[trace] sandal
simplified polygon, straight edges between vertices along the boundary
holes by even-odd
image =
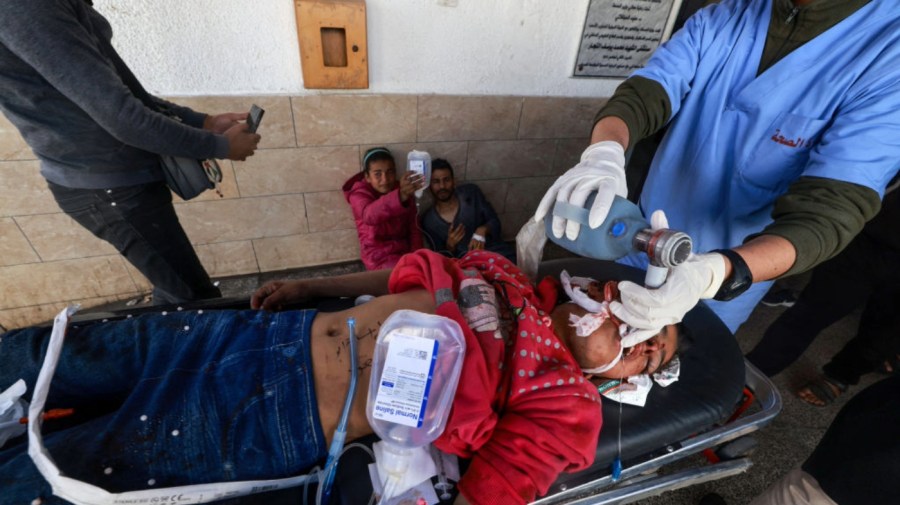
[[[831,404],[843,393],[848,389],[847,385],[834,379],[824,376],[812,381],[807,384],[797,392],[797,396],[802,400],[811,405],[819,407],[824,407]]]

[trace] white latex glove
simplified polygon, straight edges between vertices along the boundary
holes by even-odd
[[[625,324],[620,329],[621,342],[623,347],[632,347],[651,338],[656,335],[661,331],[662,327],[655,327],[641,328]],[[668,268],[649,264],[645,276],[645,280],[644,284],[647,289],[654,289],[664,284],[669,273]],[[662,229],[669,229],[668,220],[663,210],[656,210],[651,215],[650,222],[652,231],[656,231]]]
[[[624,150],[622,145],[613,141],[602,141],[588,147],[582,154],[580,163],[558,178],[543,197],[535,214],[535,220],[540,223],[547,213],[552,211],[556,201],[562,201],[578,207],[582,207],[592,191],[596,190],[597,194],[589,214],[589,225],[592,229],[600,226],[606,218],[615,196],[627,197]],[[581,228],[578,223],[554,216],[552,224],[552,231],[555,237],[562,238],[564,230],[567,238],[571,240],[576,239]]]
[[[692,256],[682,264],[672,269],[666,282],[659,288],[649,289],[627,281],[620,282],[618,286],[621,302],[611,302],[610,309],[620,320],[638,331],[658,333],[665,325],[680,323],[685,314],[694,307],[699,300],[711,298],[715,295],[724,280],[725,266],[725,257],[717,252]]]

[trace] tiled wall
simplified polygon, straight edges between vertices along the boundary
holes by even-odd
[[[267,110],[260,132],[264,136],[257,153],[245,162],[221,162],[225,175],[222,199],[211,191],[189,202],[177,202],[176,210],[211,277],[223,277],[358,260],[358,245],[351,213],[339,189],[344,181],[358,171],[362,152],[375,145],[389,146],[401,167],[409,150],[416,148],[450,160],[458,179],[478,183],[500,215],[506,238],[512,238],[556,176],[575,164],[588,141],[591,120],[603,99],[416,95],[323,95],[296,97],[279,96],[178,98],[173,100],[203,112],[244,111],[254,102]],[[38,171],[38,163],[13,126],[0,114],[0,325],[9,329],[47,320],[67,303],[78,302],[87,307],[135,296],[150,289],[148,282],[107,244],[97,239],[59,211]]]

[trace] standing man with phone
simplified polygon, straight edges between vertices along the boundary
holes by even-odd
[[[159,110],[168,110],[177,120],[146,106],[126,83],[137,81],[111,44],[112,30],[106,19],[92,8],[90,0],[0,0],[0,109],[17,128],[41,162],[41,172],[61,209],[96,236],[110,243],[153,284],[154,303],[171,303],[222,296],[210,279],[179,222],[160,165],[159,155],[242,160],[253,154],[261,136],[247,130],[247,113],[229,113],[211,116],[152,97]]]

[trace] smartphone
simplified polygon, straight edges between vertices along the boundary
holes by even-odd
[[[254,104],[251,107],[247,120],[248,130],[254,134],[257,130],[264,114],[265,110]]]

